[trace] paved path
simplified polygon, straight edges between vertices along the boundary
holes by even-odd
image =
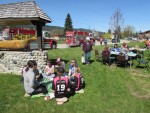
[[[65,44],[57,44],[57,48],[61,49],[65,48],[69,48],[69,46]]]
[[[124,40],[120,40],[120,43],[129,43],[131,41]],[[108,41],[107,45],[108,43],[108,45],[112,44],[116,44],[111,42],[111,41]],[[98,41],[97,40],[95,45],[100,45],[100,42]],[[104,45],[104,41],[103,44],[101,45]],[[119,44],[119,43],[118,42],[118,44]]]
[[[61,49],[65,48],[69,48],[69,46],[65,44],[59,44],[58,43],[57,48]],[[120,43],[125,43],[123,42],[129,43],[130,41],[125,40],[121,40]],[[100,45],[100,42],[98,41],[97,40],[95,45]],[[115,43],[108,42],[109,46],[111,44],[113,44]],[[104,46],[104,43],[103,44]]]

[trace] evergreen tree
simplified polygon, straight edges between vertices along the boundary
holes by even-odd
[[[72,20],[70,14],[68,12],[66,19],[65,20],[64,33],[64,35],[66,31],[73,31]]]

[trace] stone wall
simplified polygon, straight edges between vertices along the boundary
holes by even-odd
[[[21,74],[22,67],[27,64],[28,60],[35,60],[37,62],[38,66],[38,68],[43,70],[45,68],[48,55],[47,51],[41,51],[43,52],[39,51],[25,52],[13,51],[0,51],[0,63],[1,69],[0,71],[3,72],[7,72],[8,70],[8,74],[10,72],[12,73]],[[3,65],[3,69],[2,67]]]

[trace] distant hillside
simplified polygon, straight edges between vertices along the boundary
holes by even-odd
[[[43,31],[44,30],[50,31],[51,34],[63,34],[64,27],[56,26],[51,26],[47,25],[43,27]],[[92,32],[92,30],[81,28],[74,28],[74,30],[78,30],[83,31]],[[95,31],[101,33],[103,32],[97,31]]]
[[[57,26],[53,26],[47,25],[43,27],[43,30],[49,31],[51,34],[56,34],[63,35],[64,33],[64,27]],[[9,28],[25,28],[36,29],[34,25],[18,25],[14,26],[10,26]],[[83,31],[92,32],[93,30],[86,29],[82,28],[74,28],[74,30],[78,30]],[[1,30],[5,28],[0,27],[0,31]],[[103,32],[97,31],[95,32],[101,33]]]

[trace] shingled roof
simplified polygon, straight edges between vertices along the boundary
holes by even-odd
[[[18,20],[37,20],[42,21],[46,23],[53,21],[48,17],[48,15],[42,11],[34,1],[30,1],[26,2],[22,2],[7,4],[0,5],[0,18],[1,24],[3,20],[4,21],[5,21],[9,20],[10,23],[10,20],[17,21]]]

